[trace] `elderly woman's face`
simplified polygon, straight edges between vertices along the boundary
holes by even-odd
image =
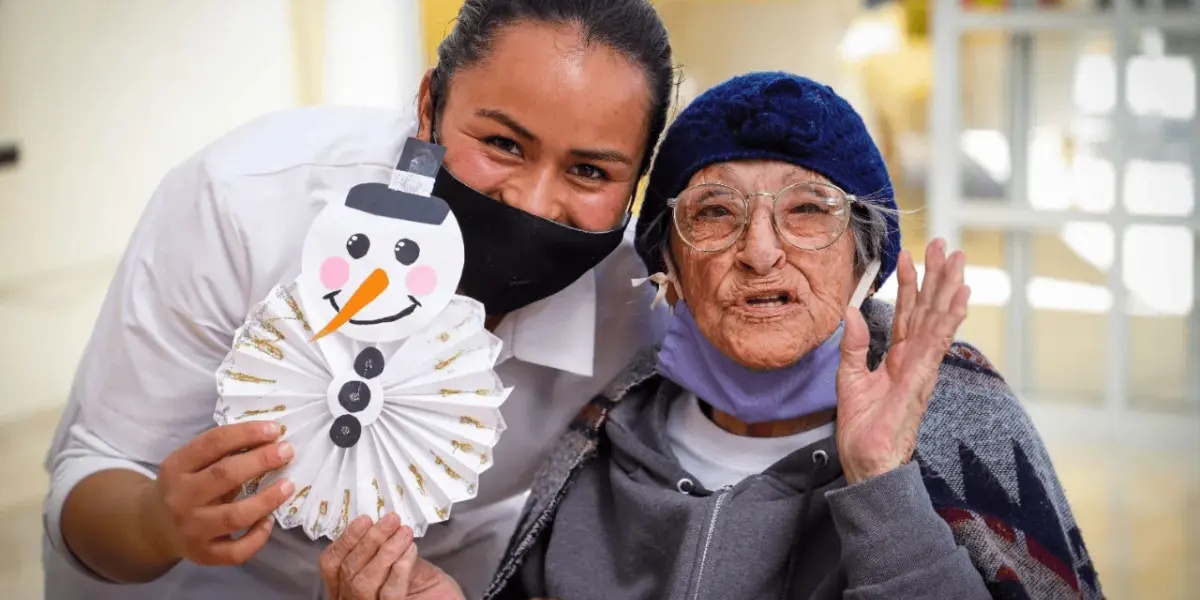
[[[787,366],[828,338],[839,325],[857,282],[854,276],[854,241],[852,231],[847,230],[832,245],[820,250],[801,250],[781,239],[773,226],[770,197],[751,197],[749,222],[743,236],[729,248],[716,252],[701,252],[686,244],[672,226],[671,249],[682,293],[702,333],[727,356],[750,369],[769,369]],[[716,164],[697,172],[688,184],[722,183],[749,195],[758,192],[773,193],[799,181],[829,182],[818,174],[782,162],[768,161],[741,161]]]

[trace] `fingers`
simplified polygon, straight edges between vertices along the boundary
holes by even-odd
[[[955,295],[951,303],[950,312],[957,317],[959,326],[966,317],[968,313],[968,307],[971,294],[971,287],[964,285]]]
[[[917,275],[911,254],[906,250],[899,255],[897,274],[898,282],[898,290],[892,336],[893,342],[898,342],[906,339],[910,321],[916,301],[918,290]]]
[[[254,448],[275,441],[280,435],[279,424],[274,422],[253,421],[217,427],[204,432],[174,453],[168,458],[171,467],[183,473],[193,473],[199,471],[237,451],[249,448]],[[164,468],[168,467],[167,461],[164,461]]]
[[[344,533],[321,553],[319,565],[329,598],[336,600],[339,596],[340,568],[344,560],[355,547],[362,538],[370,529],[372,524],[370,519],[365,516],[360,516],[351,522]]]
[[[235,540],[222,540],[214,542],[208,550],[207,555],[208,560],[199,563],[210,565],[237,565],[245,563],[261,549],[269,540],[275,521],[273,516],[268,515],[248,530],[246,534]]]
[[[363,569],[378,552],[380,548],[401,526],[399,517],[394,513],[389,513],[366,532],[342,562],[339,569],[339,585],[342,590],[352,590],[356,575]]]
[[[245,529],[266,518],[270,518],[272,513],[292,496],[295,490],[295,484],[287,479],[281,479],[270,486],[257,492],[253,496],[231,503],[201,508],[196,519],[198,527],[202,528],[206,537],[211,539],[231,534]]]
[[[941,282],[943,278],[942,272],[945,261],[945,241],[939,238],[929,243],[926,249],[924,276],[921,282],[916,301],[918,312],[931,310]]]
[[[429,593],[433,595],[433,590],[438,590],[437,598],[442,598],[449,600],[462,597],[461,591],[456,582],[443,571],[428,561],[418,558],[412,567],[409,579],[409,594],[414,596]]]
[[[935,312],[943,314],[949,312],[952,301],[963,285],[964,278],[965,256],[961,251],[955,251],[947,258],[942,271],[942,279],[939,289],[933,291],[937,295],[933,300],[933,305]]]
[[[371,594],[378,590],[380,598],[386,598],[382,589],[393,570],[393,566],[402,556],[414,549],[412,531],[407,527],[401,527],[388,538],[362,570],[357,573],[351,582],[351,590],[358,594],[365,592],[372,598]],[[416,551],[410,552],[415,557]]]
[[[232,490],[236,490],[246,482],[285,465],[294,457],[295,451],[293,446],[288,442],[266,444],[251,451],[226,457],[212,464],[195,475],[189,483],[190,492],[199,504],[206,504],[223,496]]]
[[[845,317],[845,328],[841,348],[841,359],[838,371],[838,381],[851,380],[869,373],[867,365],[867,359],[869,343],[869,332],[863,316],[857,307],[848,307]]]
[[[379,594],[379,600],[406,600],[409,595],[409,585],[413,570],[419,559],[418,553],[415,544],[412,544],[391,567],[388,577]]]

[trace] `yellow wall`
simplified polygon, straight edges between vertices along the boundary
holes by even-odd
[[[321,104],[324,100],[323,88],[325,75],[324,70],[326,0],[291,0],[289,5],[292,22],[292,37],[294,51],[297,103],[304,106]]]
[[[452,29],[453,21],[462,5],[463,0],[420,0],[420,9],[423,26],[426,62],[431,68],[436,62],[436,56],[437,46]]]

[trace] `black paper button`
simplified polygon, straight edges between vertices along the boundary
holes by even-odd
[[[338,396],[340,405],[350,413],[356,413],[365,409],[371,400],[371,391],[366,383],[358,380],[353,380],[345,383],[341,388]]]
[[[354,370],[360,376],[366,379],[371,379],[380,375],[384,368],[384,358],[381,351],[375,347],[368,347],[359,353],[354,362]]]
[[[361,436],[362,427],[358,419],[352,415],[343,415],[334,420],[330,430],[330,437],[334,444],[342,448],[349,448],[354,446],[359,440]]]

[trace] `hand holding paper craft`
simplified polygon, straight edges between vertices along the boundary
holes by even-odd
[[[489,467],[491,452],[505,426],[498,408],[509,394],[493,371],[501,342],[484,328],[484,307],[472,299],[455,295],[464,263],[462,237],[455,217],[445,202],[429,194],[444,148],[410,138],[391,184],[367,183],[353,186],[343,204],[330,205],[318,215],[303,244],[301,276],[294,282],[278,286],[249,314],[217,376],[220,399],[215,417],[220,425],[251,420],[276,420],[286,428],[283,437],[296,447],[296,458],[286,466],[244,486],[248,494],[283,477],[293,479],[297,492],[274,513],[283,527],[302,526],[309,538],[338,537],[358,514],[375,520],[392,511],[420,537],[428,525],[448,519],[451,503],[475,497],[479,475]]]

